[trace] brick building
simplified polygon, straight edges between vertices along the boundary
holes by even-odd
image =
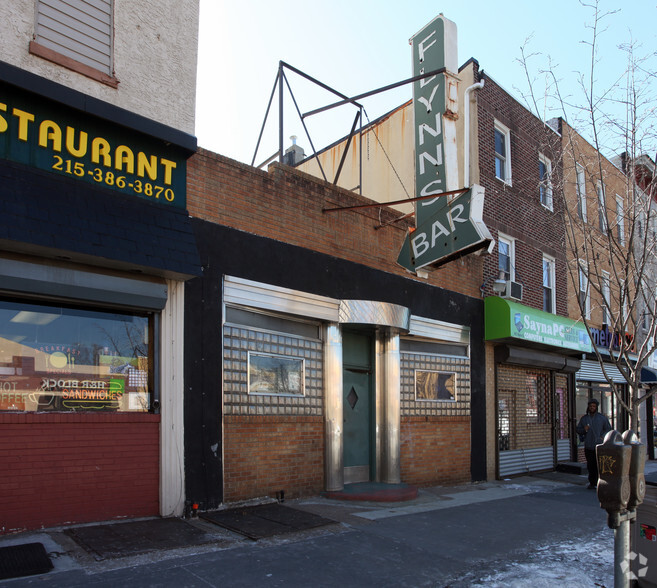
[[[0,436],[4,445],[0,460],[0,534],[48,526],[140,516],[183,514],[184,482],[182,423],[183,301],[184,281],[202,270],[185,206],[186,160],[195,150],[194,115],[198,12],[197,0],[130,3],[122,0],[81,3],[33,0],[4,1],[0,28],[0,358]]]
[[[387,222],[401,215],[384,206],[339,210],[334,209],[376,203],[285,166],[273,163],[267,173],[201,149],[189,162],[188,206],[203,266],[203,276],[186,284],[185,429],[186,494],[203,508],[260,496],[299,496],[340,489],[348,482],[371,481],[422,485],[455,483],[486,479],[483,306],[479,293],[482,258],[472,256],[451,263],[423,279],[410,274],[394,261],[408,224]]]
[[[564,228],[562,150],[561,134],[533,115],[483,71],[472,58],[458,69],[458,116],[455,120],[459,186],[481,185],[485,191],[483,219],[497,243],[491,255],[482,255],[470,268],[481,273],[470,277],[479,284],[478,296],[485,299],[486,341],[486,428],[486,465],[488,478],[549,468],[575,457],[574,412],[575,373],[580,367],[578,356],[591,349],[583,329],[575,327],[568,308],[569,284]],[[363,193],[382,202],[402,199],[413,185],[413,115],[410,101],[365,127],[361,138],[351,144],[355,154],[346,160],[340,174],[340,185],[357,185],[361,177]],[[329,178],[334,177],[335,165],[344,149],[342,142],[302,162],[299,167],[313,174],[319,173],[318,160]],[[393,167],[395,174],[378,172]],[[362,169],[353,168],[362,162]]]
[[[638,332],[633,323],[635,313],[628,317],[631,322],[624,324],[621,299],[623,267],[629,259],[630,233],[639,223],[633,221],[639,211],[629,203],[628,177],[623,170],[601,154],[563,119],[557,119],[553,123],[561,135],[563,147],[564,201],[567,208],[566,220],[570,281],[578,287],[572,288],[568,303],[570,317],[586,316],[594,341],[600,350],[605,370],[593,352],[583,358],[577,377],[575,412],[580,416],[584,414],[590,397],[600,400],[600,410],[609,418],[614,430],[625,431],[628,426],[628,415],[616,398],[607,379],[609,377],[618,388],[619,396],[627,398],[627,380],[618,369],[609,355],[610,349],[618,348],[616,343],[610,343],[621,333]],[[643,279],[651,275],[648,270]],[[613,245],[606,238],[611,237]]]
[[[484,84],[476,93],[476,133],[472,138],[473,180],[486,188],[484,219],[497,241],[496,251],[485,259],[482,286],[486,309],[486,335],[489,364],[494,370],[494,401],[489,406],[489,431],[496,431],[495,438],[489,438],[489,445],[496,448],[497,475],[501,477],[529,471],[555,468],[558,462],[571,460],[574,449],[573,418],[574,378],[582,351],[591,350],[585,330],[568,317],[568,279],[563,205],[561,137],[554,129],[536,117],[480,69],[477,61],[471,60],[460,71],[467,83]]]

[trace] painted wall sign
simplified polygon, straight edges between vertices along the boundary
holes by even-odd
[[[583,324],[572,320],[535,309],[497,297],[489,297],[484,300],[485,308],[485,340],[518,339],[557,347],[585,352],[592,352],[591,341]]]
[[[147,136],[107,122],[77,110],[0,82],[0,158],[9,160],[68,177],[75,180],[171,206],[186,208],[186,158],[180,149]]]
[[[491,244],[493,240],[482,218],[483,210],[484,188],[473,184],[471,189],[434,210],[433,214],[408,235],[402,247],[397,262],[410,271],[415,271],[428,265],[440,265]]]

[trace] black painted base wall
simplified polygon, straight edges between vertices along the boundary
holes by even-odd
[[[201,502],[202,508],[214,508],[223,502],[222,487],[221,415],[222,375],[222,277],[228,275],[339,299],[368,299],[406,306],[415,315],[467,326],[471,328],[471,424],[472,430],[471,453],[471,472],[473,481],[486,480],[486,447],[484,318],[483,301],[358,264],[193,218],[192,223],[203,268],[203,277],[190,280],[185,287],[185,444],[186,495],[189,500]]]

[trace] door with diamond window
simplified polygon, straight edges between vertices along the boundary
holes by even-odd
[[[344,417],[343,430],[343,459],[345,484],[371,480],[372,448],[372,366],[371,358],[372,340],[368,335],[358,333],[347,332],[343,334],[343,413]]]

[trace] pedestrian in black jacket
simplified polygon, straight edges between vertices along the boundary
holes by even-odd
[[[599,401],[596,399],[590,399],[588,405],[587,412],[580,420],[577,426],[577,432],[584,443],[584,450],[587,463],[589,483],[588,488],[593,489],[597,488],[598,476],[598,469],[596,455],[596,445],[601,444],[606,433],[611,430],[611,426],[606,416],[598,412]]]

